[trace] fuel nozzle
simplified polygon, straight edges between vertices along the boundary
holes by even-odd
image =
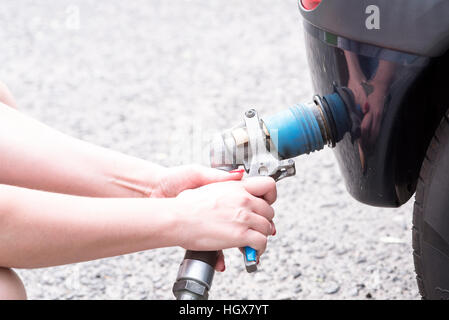
[[[353,93],[347,88],[334,86],[334,92],[324,96],[315,96],[311,102],[296,105],[264,119],[260,119],[256,110],[251,109],[246,112],[241,123],[213,137],[211,144],[210,157],[212,167],[228,171],[236,169],[243,166],[249,176],[269,176],[277,181],[284,178],[295,174],[295,162],[291,158],[322,149],[325,145],[333,147],[342,139],[346,132],[351,131],[351,136],[360,129],[360,108],[355,107]],[[207,299],[211,285],[217,256],[215,252],[199,252],[187,251],[186,255],[180,266],[177,279],[173,287],[173,292],[177,299]],[[250,247],[246,247],[244,256],[246,271],[251,272],[257,271],[257,252]]]
[[[255,109],[251,109],[244,113],[244,121],[238,125],[215,136],[211,144],[211,166],[217,168],[229,171],[243,166],[249,176],[270,176],[276,181],[295,174],[295,162],[290,158],[322,149],[326,145],[334,147],[337,141],[341,140],[345,133],[351,129],[351,120],[350,115],[354,107],[354,101],[352,93],[348,88],[334,86],[334,93],[321,97],[316,94],[311,102],[297,105],[260,120]],[[257,253],[248,246],[245,250],[245,265],[248,272],[255,272],[256,268]]]
[[[354,112],[357,112],[352,93],[348,88],[335,86],[332,94],[321,96],[316,95],[311,102],[298,104],[265,118],[259,120],[257,112],[251,108],[245,114],[244,122],[215,136],[211,144],[211,166],[217,168],[225,170],[233,170],[242,165],[249,174],[252,162],[261,154],[270,153],[278,162],[284,159],[288,159],[322,149],[326,145],[333,148],[339,140],[340,141],[346,132],[351,131],[354,124],[352,120]],[[252,174],[263,175],[263,171],[270,175],[276,174],[280,172],[267,172],[259,169]],[[251,122],[250,128],[248,124],[248,119],[258,119]],[[281,175],[275,179],[285,177]]]
[[[322,96],[315,95],[312,102],[296,105],[264,119],[264,123],[270,135],[270,139],[274,145],[280,157],[284,159],[290,158],[322,149],[326,145],[330,147],[335,147],[336,143],[341,140],[346,132],[351,131],[355,123],[353,114],[359,110],[355,105],[352,92],[348,88],[342,87],[334,87],[335,91],[331,94]]]

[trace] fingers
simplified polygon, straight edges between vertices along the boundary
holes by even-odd
[[[267,241],[268,239],[262,235],[262,237],[259,237],[252,241],[260,241],[261,244],[263,249],[257,249],[260,247],[255,247],[253,243],[253,245],[249,244],[247,245],[253,248],[257,251],[257,264],[259,264],[259,260],[260,256],[265,250],[267,245]],[[271,231],[273,232],[271,234],[273,237],[276,233],[276,228],[273,222],[271,221],[270,223],[271,227]],[[244,255],[245,255],[245,248],[243,247],[238,247],[239,251]],[[248,232],[252,235],[250,236],[253,237],[254,235],[251,230]]]
[[[369,112],[370,107],[368,102],[365,102],[365,104],[363,104],[361,108],[362,108],[362,110],[363,114],[365,114]]]
[[[381,119],[381,114],[375,114],[373,118],[373,122],[371,130],[371,143],[374,144],[375,144],[376,141],[379,134]]]
[[[245,212],[240,215],[240,219],[243,225],[260,233],[266,236],[271,235],[272,235],[273,231],[272,222],[261,216],[252,212]]]
[[[259,256],[261,255],[265,252],[267,244],[267,236],[264,235],[259,232],[258,232],[254,230],[250,229],[247,231],[248,245],[249,246],[257,251],[257,255]]]
[[[258,197],[262,197],[270,205],[274,203],[277,197],[276,185],[274,179],[267,177],[252,177],[243,181],[243,185],[247,192],[248,192],[254,196]]]
[[[268,204],[265,200],[256,197],[252,197],[250,205],[250,209],[254,212],[262,216],[268,220],[269,221],[271,221],[274,217],[275,212],[274,211],[273,207]]]
[[[221,249],[218,253],[217,261],[215,266],[215,270],[219,272],[221,272],[225,271],[225,264],[224,255],[222,250]]]
[[[364,146],[370,145],[369,144],[369,140],[372,124],[372,118],[371,113],[367,113],[364,117],[361,124],[361,139]]]
[[[200,186],[218,182],[221,182],[235,180],[241,180],[243,176],[243,170],[229,172],[217,169],[200,166],[194,166],[193,172],[194,170],[199,177],[199,184],[196,186]]]

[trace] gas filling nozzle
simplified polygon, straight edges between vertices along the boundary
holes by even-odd
[[[256,111],[252,109],[246,112],[244,122],[215,136],[211,144],[210,158],[212,167],[227,170],[233,170],[243,166],[249,175],[269,175],[278,180],[284,177],[279,171],[283,169],[284,160],[319,150],[325,146],[334,147],[346,132],[350,131],[353,124],[350,117],[356,109],[351,91],[344,87],[335,87],[334,93],[321,97],[317,95],[313,97],[313,101],[292,106],[273,115],[259,120]],[[270,153],[278,162],[272,165],[271,170],[260,170],[251,172],[251,168],[258,167],[255,160],[260,158],[260,154]],[[257,118],[254,124],[248,125],[248,118]]]
[[[348,88],[334,86],[334,93],[323,96],[314,96],[313,101],[305,104],[299,104],[277,113],[270,117],[260,119],[256,110],[252,109],[245,112],[243,120],[240,124],[214,136],[211,144],[210,155],[211,167],[229,171],[243,167],[249,176],[270,176],[276,181],[292,175],[296,173],[294,157],[322,149],[326,145],[333,148],[347,131],[354,131],[354,113],[358,112],[355,106],[353,94]],[[187,251],[185,258],[181,264],[175,284],[172,291],[178,299],[207,299],[213,277],[215,264],[217,255],[212,252],[202,253]],[[246,270],[251,273],[257,270],[257,252],[249,247],[245,247],[244,258]]]

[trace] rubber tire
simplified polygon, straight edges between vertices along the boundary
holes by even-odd
[[[448,111],[436,131],[428,149],[422,165],[416,191],[413,218],[413,252],[416,275],[419,291],[423,299],[449,299],[449,111]]]

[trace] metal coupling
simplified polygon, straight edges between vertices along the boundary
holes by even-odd
[[[188,259],[184,259],[180,266],[177,278],[172,290],[177,300],[208,300],[208,293],[211,287],[214,274],[214,269],[207,263],[200,260]]]

